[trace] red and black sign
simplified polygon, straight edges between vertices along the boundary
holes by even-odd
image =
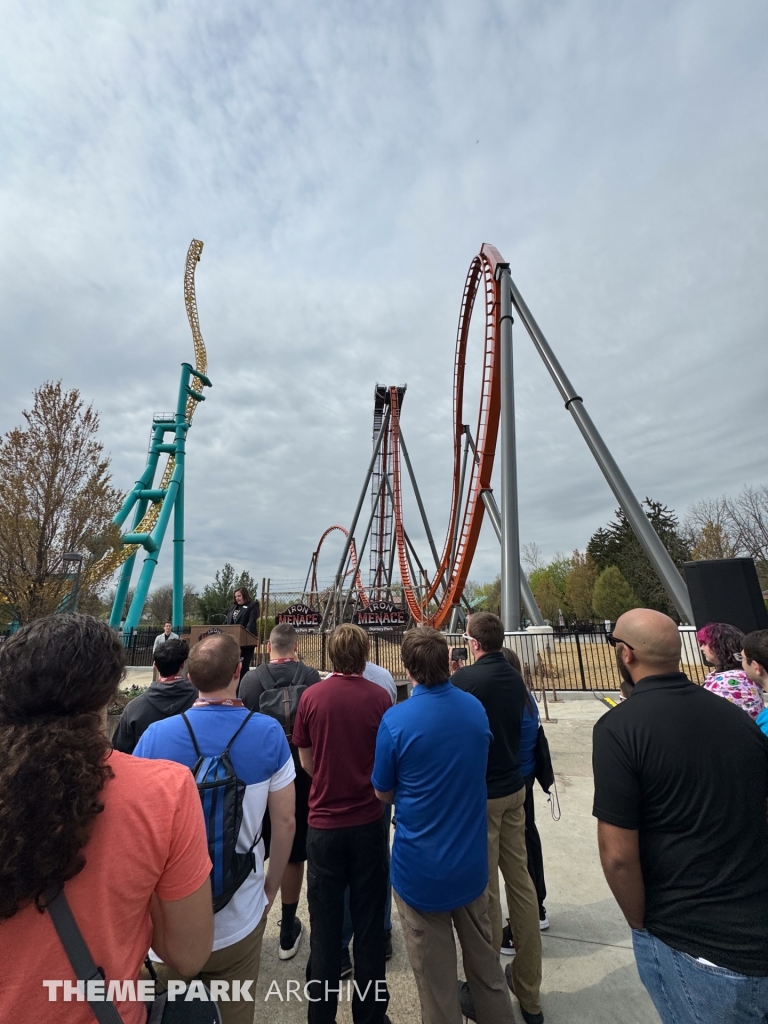
[[[276,620],[278,624],[290,624],[299,632],[308,632],[319,629],[321,622],[321,615],[309,605],[298,603],[286,608],[284,612],[278,613]]]
[[[368,607],[359,609],[353,616],[353,622],[369,632],[384,632],[404,629],[408,622],[409,612],[390,602],[380,601],[370,603]]]

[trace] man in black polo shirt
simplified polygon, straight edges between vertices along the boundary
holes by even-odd
[[[594,728],[593,762],[600,856],[606,879],[632,930],[635,955],[640,976],[665,1024],[712,1024],[723,1021],[766,1022],[768,1013],[768,740],[741,709],[692,683],[679,671],[680,639],[675,622],[659,612],[637,608],[621,616],[610,639],[616,649],[618,668],[632,696],[599,719]]]
[[[451,682],[476,697],[485,708],[493,738],[489,751],[486,775],[489,864],[489,910],[495,950],[500,951],[502,939],[502,919],[499,889],[499,868],[505,880],[510,924],[517,952],[515,959],[504,969],[508,982],[518,998],[526,1024],[543,1024],[540,997],[542,966],[538,900],[528,869],[525,836],[525,807],[526,788],[520,769],[520,739],[526,691],[522,677],[507,661],[502,653],[504,629],[500,618],[486,611],[470,615],[465,636],[474,653],[475,664],[454,671]],[[462,1011],[473,1019],[473,1008],[466,983],[461,998]]]

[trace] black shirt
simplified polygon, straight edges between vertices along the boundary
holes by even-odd
[[[251,602],[241,605],[234,604],[229,610],[226,617],[226,623],[240,625],[250,632],[256,634],[256,621],[259,617],[260,613],[260,606],[258,600],[252,600]]]
[[[187,711],[198,697],[198,690],[186,678],[179,678],[169,682],[154,681],[144,693],[131,700],[124,708],[112,740],[113,747],[123,753],[132,754],[141,737],[148,727],[155,722]]]
[[[630,698],[603,716],[593,727],[593,761],[595,785],[594,816],[614,826],[639,831],[641,867],[646,891],[645,928],[672,948],[744,975],[768,976],[768,740],[743,709],[676,674],[651,676],[638,682]]]
[[[523,787],[524,781],[520,771],[520,741],[523,713],[526,702],[526,687],[521,675],[506,660],[501,651],[486,654],[472,665],[457,670],[450,679],[454,685],[476,697],[484,706],[494,739],[489,749],[486,777],[488,800],[510,795]]]
[[[250,669],[243,677],[239,685],[238,695],[248,709],[258,712],[260,705],[260,697],[266,690],[282,686],[290,686],[297,678],[302,685],[313,685],[321,680],[320,673],[314,668],[298,661],[289,660],[261,664],[255,669]],[[298,749],[295,745],[289,744],[297,772],[305,773],[301,767]]]

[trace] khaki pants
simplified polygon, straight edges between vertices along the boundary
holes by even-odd
[[[453,932],[455,925],[461,947],[465,972],[472,994],[479,1024],[513,1024],[514,1018],[510,995],[497,954],[493,947],[491,927],[488,915],[488,890],[470,904],[442,913],[426,913],[418,911],[406,904],[395,891],[394,895],[399,913],[408,957],[415,976],[421,1007],[423,1024],[463,1024],[458,996],[456,951]]]
[[[195,977],[200,979],[209,987],[212,980],[228,980],[230,996],[233,990],[232,981],[237,980],[242,982],[253,981],[248,992],[252,1000],[242,999],[238,1001],[218,1001],[218,1007],[224,1024],[253,1024],[255,1005],[255,990],[259,975],[260,960],[263,937],[268,917],[264,915],[259,923],[251,933],[234,944],[212,952],[208,960]],[[182,979],[180,975],[164,964],[156,964],[156,969],[159,980]],[[193,979],[184,978],[187,982]]]
[[[541,939],[537,896],[528,870],[525,836],[525,813],[524,809],[526,790],[524,785],[520,790],[506,797],[487,800],[489,866],[489,911],[493,934],[493,944],[496,952],[500,952],[502,937],[502,920],[499,889],[499,868],[504,879],[511,927],[517,953],[512,963],[512,975],[515,991],[522,1007],[529,1013],[541,1013],[540,990],[542,971]]]

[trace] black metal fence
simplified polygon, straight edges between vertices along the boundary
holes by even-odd
[[[553,632],[535,633],[525,631],[506,634],[505,644],[518,653],[526,681],[532,689],[575,690],[618,690],[620,683],[614,649],[609,645],[604,627],[573,630],[556,626]],[[400,653],[403,632],[370,634],[370,660],[389,670],[396,679],[405,679]],[[124,638],[128,665],[151,667],[154,641],[158,634],[157,627],[139,629]],[[323,672],[332,670],[327,652],[327,633],[299,634],[299,655],[305,663]],[[703,664],[693,628],[682,627],[680,631],[682,642],[681,669],[694,681],[703,682],[707,670]],[[447,634],[446,638],[450,647],[468,647],[461,634]],[[267,657],[266,650],[256,651],[255,664]],[[471,647],[467,652],[471,663]],[[188,628],[181,635],[188,636]]]

